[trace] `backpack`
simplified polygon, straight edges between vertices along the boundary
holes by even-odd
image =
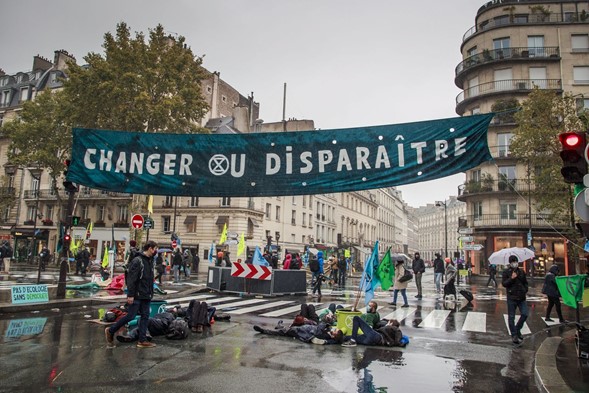
[[[318,262],[317,258],[313,257],[309,262],[309,268],[311,272],[317,272],[320,270],[319,265],[319,260]]]
[[[299,262],[295,257],[293,260],[292,258],[289,268],[291,270],[296,270],[300,269]]]
[[[171,322],[168,328],[168,332],[166,336],[168,339],[177,340],[185,339],[188,337],[190,330],[187,322],[183,319],[178,318]]]

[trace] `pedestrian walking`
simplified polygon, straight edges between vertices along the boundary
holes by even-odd
[[[182,268],[183,259],[181,254],[179,248],[176,248],[172,259],[172,267],[174,275],[174,282],[177,283],[180,281],[180,271]]]
[[[339,279],[339,280],[338,284],[340,288],[345,288],[346,283],[347,269],[347,262],[345,257],[341,255],[338,261]]]
[[[159,285],[162,285],[162,277],[165,271],[164,261],[163,258],[162,253],[158,253],[155,262],[155,269],[157,274],[153,280],[157,280]]]
[[[497,269],[495,265],[494,264],[490,264],[488,269],[489,277],[487,284],[487,288],[490,284],[492,280],[494,284],[493,286],[496,288],[497,287],[497,283],[496,279]]]
[[[440,253],[436,253],[435,258],[433,263],[434,267],[434,276],[435,280],[436,290],[438,294],[441,293],[441,285],[443,281],[445,271],[444,262],[441,257]]]
[[[444,287],[444,300],[456,300],[456,291],[455,282],[457,274],[457,271],[453,261],[449,258],[445,258],[446,265],[445,280],[446,283]],[[453,295],[453,298],[449,297]]]
[[[509,257],[509,267],[503,271],[502,278],[502,285],[506,288],[508,312],[508,324],[513,344],[520,344],[524,338],[521,334],[521,330],[528,316],[528,307],[526,301],[526,296],[528,289],[528,282],[524,271],[519,268],[518,258],[513,255]],[[520,317],[516,325],[515,321],[515,311],[519,308],[520,312]]]
[[[190,278],[191,270],[191,266],[193,258],[192,254],[189,249],[184,250],[183,258],[183,262],[184,272],[185,278]]]
[[[406,289],[408,285],[408,281],[403,282],[399,280],[405,275],[405,268],[403,259],[399,259],[396,264],[395,269],[395,279],[393,289],[394,290],[393,295],[393,302],[390,304],[396,307],[397,297],[400,291],[404,301],[404,305],[401,307],[409,307],[406,294]]]
[[[317,291],[319,299],[321,296],[321,288],[322,282],[326,280],[326,278],[324,275],[324,263],[323,252],[319,251],[317,254],[317,272],[312,269],[314,281],[312,294],[314,298]]]
[[[157,253],[158,245],[153,241],[148,241],[143,247],[143,252],[132,260],[128,269],[127,296],[127,315],[120,319],[111,326],[105,329],[105,335],[108,347],[114,346],[114,336],[117,331],[135,318],[139,312],[140,318],[138,325],[139,337],[138,348],[151,348],[157,346],[147,340],[147,329],[150,312],[150,305],[153,294],[153,289],[154,275],[152,262],[153,256]]]
[[[421,257],[419,252],[415,252],[413,261],[412,265],[414,274],[415,282],[417,289],[418,293],[415,297],[418,299],[422,299],[422,276],[425,271],[425,263]]]
[[[557,286],[555,279],[559,272],[559,268],[558,265],[552,265],[549,270],[545,277],[542,293],[546,295],[548,299],[548,305],[546,311],[546,316],[545,321],[550,322],[554,321],[550,317],[551,311],[554,306],[560,323],[567,323],[562,314],[560,298],[560,293]]]
[[[199,268],[200,258],[198,254],[198,249],[197,249],[194,254],[193,259],[193,271],[196,276],[198,276]]]

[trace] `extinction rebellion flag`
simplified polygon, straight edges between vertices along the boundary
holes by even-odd
[[[67,178],[72,182],[98,189],[139,194],[206,196],[269,196],[331,193],[387,187],[420,182],[444,177],[468,170],[491,158],[487,145],[487,128],[494,114],[487,114],[402,124],[330,130],[242,134],[163,134],[74,128],[73,134],[72,159]]]

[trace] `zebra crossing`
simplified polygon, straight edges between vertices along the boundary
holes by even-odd
[[[235,315],[253,314],[259,317],[270,318],[283,318],[294,317],[299,311],[303,300],[279,300],[271,298],[259,298],[245,299],[239,296],[222,296],[214,294],[200,294],[196,295],[167,300],[167,306],[176,306],[187,307],[191,300],[204,301],[208,304],[216,307],[219,312]],[[450,309],[439,309],[423,306],[419,308],[413,307],[391,309],[391,307],[384,306],[379,309],[382,319],[396,319],[405,326],[412,326],[422,329],[443,329],[453,313]],[[503,334],[509,332],[507,314],[503,314],[504,325],[497,321],[497,317],[492,317],[493,321],[489,321],[488,314],[484,312],[467,310],[459,313],[466,317],[452,317],[452,323],[458,325],[462,322],[462,326],[456,326],[456,330],[464,332],[483,333],[493,331]],[[526,322],[521,331],[524,336],[533,333]],[[327,307],[328,303],[316,302],[311,302],[318,310]],[[544,322],[545,326],[557,325],[557,322]],[[343,304],[344,307],[350,307],[352,304]],[[516,321],[520,317],[516,314]]]

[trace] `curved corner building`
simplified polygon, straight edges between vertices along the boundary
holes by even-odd
[[[462,61],[456,66],[455,83],[462,91],[456,98],[456,112],[462,116],[501,110],[513,106],[513,100],[523,101],[535,86],[560,93],[569,92],[576,96],[580,107],[589,108],[589,1],[494,0],[484,4],[477,12],[474,26],[465,33],[461,45]],[[468,259],[472,261],[475,273],[485,273],[488,257],[493,251],[508,247],[534,246],[536,254],[534,265],[525,267],[536,276],[543,276],[552,263],[559,264],[564,274],[575,274],[575,268],[567,260],[566,243],[558,231],[568,223],[553,221],[549,215],[542,215],[534,209],[530,196],[530,187],[534,187],[527,177],[526,165],[510,154],[510,140],[516,126],[512,115],[495,116],[489,129],[488,142],[493,160],[467,172],[465,184],[461,185],[458,199],[467,203],[467,217],[461,224],[471,229],[462,232],[472,232],[475,244],[481,244],[485,247],[479,251],[464,250]]]

